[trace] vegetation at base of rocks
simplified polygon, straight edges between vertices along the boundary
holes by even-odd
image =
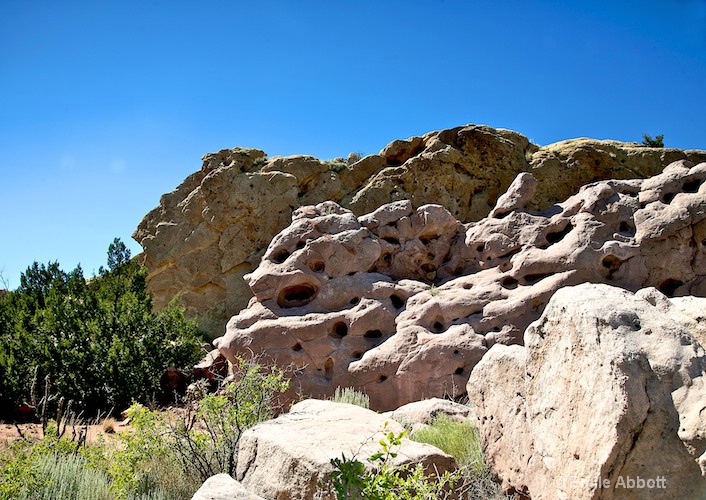
[[[467,421],[461,422],[455,421],[446,415],[441,414],[434,418],[430,424],[421,428],[409,436],[411,440],[435,446],[456,459],[459,465],[470,467],[475,470],[480,470],[486,468],[477,429]]]
[[[493,477],[489,468],[485,462],[479,436],[478,431],[469,421],[457,422],[445,415],[439,415],[428,425],[423,427],[410,435],[410,439],[435,446],[455,458],[460,467],[457,472],[460,477],[458,481],[457,493],[460,498],[468,498],[501,499],[505,498]]]
[[[354,458],[332,458],[331,463],[336,469],[331,475],[331,486],[338,500],[344,500],[364,498],[371,500],[424,499],[432,500],[452,497],[452,489],[460,477],[456,474],[447,472],[439,476],[426,474],[422,465],[395,467],[392,462],[397,456],[397,450],[408,431],[404,430],[400,433],[388,432],[380,442],[381,451],[373,454],[367,459],[373,464],[374,470],[367,470],[362,462]]]
[[[130,258],[130,251],[118,238],[108,248],[107,268],[101,267],[96,278],[86,279],[80,266],[69,272],[64,272],[56,261],[41,265],[36,262],[22,274],[20,288],[0,296],[0,408],[7,410],[23,403],[30,394],[34,370],[38,369],[39,380],[49,377],[53,384],[51,394],[60,394],[78,410],[93,413],[98,410],[124,409],[134,401],[147,402],[160,393],[160,378],[167,367],[190,368],[203,354],[203,340],[196,323],[185,318],[182,310],[175,301],[157,313],[153,313],[151,297],[146,290],[146,270],[135,260]],[[58,404],[58,397],[51,396],[54,407]],[[36,401],[27,401],[36,407],[41,402]]]
[[[660,134],[652,138],[652,136],[644,133],[643,138],[642,145],[650,147],[660,148],[664,148],[664,134]]]
[[[410,499],[439,499],[450,498],[473,499],[505,499],[484,460],[477,431],[469,422],[457,422],[444,415],[436,418],[427,426],[410,435],[410,439],[435,446],[455,458],[459,466],[458,470],[441,475],[427,474],[421,465],[394,467],[391,462],[397,455],[396,450],[409,431],[405,430],[399,434],[389,433],[380,442],[381,450],[367,458],[374,466],[374,470],[367,470],[362,462],[353,457],[348,459],[345,455],[330,461],[336,470],[331,475],[331,487],[339,500],[362,498],[377,500]]]
[[[75,498],[120,500],[127,499],[189,499],[208,477],[220,473],[235,474],[237,446],[243,432],[257,423],[271,418],[277,410],[277,396],[288,388],[282,369],[263,367],[255,361],[240,360],[232,381],[225,384],[219,393],[206,395],[182,408],[160,413],[135,403],[128,411],[131,428],[93,443],[75,440],[58,432],[56,421],[49,421],[44,439],[36,442],[25,439],[18,440],[0,452],[0,500],[19,498]],[[52,491],[64,491],[64,496],[51,496]]]
[[[370,409],[370,401],[368,395],[351,387],[347,387],[343,388],[339,386],[335,390],[333,398],[331,400],[335,402],[351,404],[359,406],[366,409]]]

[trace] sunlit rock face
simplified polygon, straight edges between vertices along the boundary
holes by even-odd
[[[463,224],[439,204],[416,207],[408,200],[393,202],[361,217],[331,201],[294,210],[291,224],[272,239],[258,268],[244,277],[254,295],[247,308],[230,320],[225,335],[214,342],[226,357],[264,352],[279,364],[297,367],[291,390],[310,396],[329,396],[337,386],[354,386],[368,393],[373,408],[388,410],[422,398],[465,395],[470,372],[493,344],[522,344],[525,328],[540,316],[550,298],[559,288],[586,282],[610,284],[631,290],[654,286],[667,296],[706,295],[706,165],[680,161],[670,164],[663,173],[647,179],[598,181],[585,186],[568,199],[539,212],[529,208],[541,185],[530,173],[519,174],[484,220]]]
[[[243,148],[227,149],[204,156],[202,168],[188,177],[173,191],[163,196],[158,207],[145,216],[133,236],[144,247],[143,260],[149,270],[148,285],[158,310],[175,297],[212,337],[222,335],[227,320],[247,305],[252,293],[242,277],[256,268],[272,238],[290,223],[293,212],[300,207],[331,200],[361,216],[391,202],[409,199],[414,210],[426,204],[441,204],[458,220],[466,222],[484,219],[519,172],[531,172],[538,182],[535,194],[527,206],[535,210],[544,210],[576,193],[580,186],[601,179],[646,178],[659,173],[665,165],[677,160],[706,161],[706,152],[644,147],[633,143],[576,139],[539,147],[519,133],[484,126],[468,125],[392,142],[379,153],[363,157],[351,154],[347,160],[325,162],[309,156],[267,157],[263,151]]]

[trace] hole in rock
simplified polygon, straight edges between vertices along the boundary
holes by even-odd
[[[356,305],[360,302],[360,298],[358,297],[354,297],[350,300],[350,304],[352,305]]]
[[[399,245],[400,243],[398,239],[393,237],[384,237],[383,240],[391,244]]]
[[[437,333],[440,333],[444,331],[445,329],[444,325],[440,320],[439,322],[438,320],[434,322],[432,326],[433,330]]]
[[[665,193],[662,199],[665,204],[669,204],[673,200],[676,195],[676,193]]]
[[[534,274],[529,274],[523,277],[525,283],[530,284],[534,284],[548,277],[553,275],[555,273],[538,273]]]
[[[436,240],[438,237],[438,235],[424,235],[419,237],[420,241],[425,245],[428,245],[432,240]]]
[[[273,261],[278,264],[280,264],[284,262],[290,256],[290,252],[284,249],[277,251],[273,256]]]
[[[508,289],[515,289],[518,285],[518,280],[512,277],[507,277],[502,280],[501,285],[503,288]]]
[[[611,279],[613,274],[618,271],[623,263],[624,262],[614,255],[609,255],[605,257],[601,261],[602,266],[608,270],[608,278]]]
[[[292,350],[296,352],[298,352],[302,350],[302,346],[298,341],[293,347],[292,345]]]
[[[311,302],[316,297],[317,290],[314,286],[307,284],[301,284],[288,287],[282,290],[279,295],[277,302],[280,307],[287,308],[298,307],[303,306]]]
[[[459,350],[457,349],[456,348],[453,352],[454,355],[459,355]]]
[[[403,308],[405,304],[405,303],[404,299],[400,296],[396,294],[394,294],[390,296],[390,297],[392,304],[398,310]]]
[[[347,276],[354,276],[356,273],[356,271],[352,271],[348,273],[347,272]]]
[[[472,288],[472,284],[466,283],[464,284],[463,285],[463,289],[464,289],[468,290]]]
[[[464,368],[462,367],[458,367],[454,372],[455,375],[460,375],[464,373]]]
[[[554,244],[560,241],[573,230],[573,225],[569,222],[565,227],[565,228],[560,231],[556,232],[551,232],[546,235],[546,239],[549,244]]]
[[[305,243],[304,241],[300,241],[296,244],[296,248],[299,249],[303,249],[305,247]]]
[[[669,278],[661,283],[658,288],[663,294],[669,297],[673,297],[675,292],[679,287],[683,285],[682,281],[675,279]]]
[[[621,221],[619,225],[619,229],[618,227],[619,232],[627,235],[634,236],[635,234],[635,229],[632,225],[625,221]]]
[[[334,325],[333,330],[331,334],[331,336],[337,338],[341,338],[345,337],[348,333],[348,327],[346,323],[343,322],[339,322]]]
[[[380,375],[378,379],[378,383],[384,382],[388,377],[385,375]]]
[[[699,188],[703,182],[704,181],[697,179],[693,179],[695,180],[691,180],[684,183],[682,188],[684,192],[689,193],[694,193],[698,192]]]
[[[435,272],[437,269],[435,265],[430,263],[426,263],[421,265],[422,270],[425,274]]]
[[[385,253],[382,258],[385,263],[389,265],[391,262],[391,256],[389,253]]]
[[[321,272],[324,270],[325,266],[324,262],[320,261],[314,261],[309,264],[310,269],[315,272]]]
[[[328,358],[325,363],[324,367],[325,377],[327,380],[331,380],[333,375],[333,362],[332,358]]]
[[[365,338],[370,339],[379,339],[383,336],[381,330],[375,329],[377,330],[371,330],[367,331],[364,335]]]
[[[363,352],[361,352],[357,351],[352,354],[352,359],[357,361],[358,360],[362,359],[363,355]]]
[[[511,250],[504,254],[498,256],[497,258],[502,259],[510,258],[520,252],[521,252],[521,248],[519,247],[512,250]]]
[[[483,252],[485,245],[486,244],[481,244],[476,247],[476,251],[479,253]]]

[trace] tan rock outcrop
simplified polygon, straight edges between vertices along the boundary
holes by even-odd
[[[489,127],[468,125],[391,143],[378,154],[360,159],[352,154],[347,161],[322,162],[310,156],[268,157],[260,150],[236,148],[204,156],[202,169],[189,176],[176,190],[163,196],[158,207],[145,216],[133,236],[144,248],[143,260],[149,270],[148,287],[153,294],[155,307],[160,308],[177,296],[190,315],[199,318],[202,327],[215,336],[222,334],[227,319],[247,305],[252,294],[242,277],[256,268],[270,240],[290,223],[292,212],[301,206],[332,200],[360,215],[377,209],[380,205],[400,200],[411,200],[412,209],[431,203],[444,205],[455,218],[464,221],[475,221],[485,217],[519,172],[531,172],[538,181],[537,191],[529,208],[544,209],[576,192],[581,185],[597,179],[647,177],[658,174],[666,163],[680,159],[706,162],[706,152],[648,148],[629,143],[583,139],[567,141],[539,148],[519,133]]]
[[[289,412],[275,419],[261,423],[243,433],[239,445],[237,469],[237,477],[248,490],[265,498],[310,498],[333,499],[336,495],[320,486],[329,484],[330,473],[334,471],[331,460],[344,454],[346,458],[359,460],[369,469],[374,466],[367,459],[381,450],[379,441],[385,438],[383,431],[399,434],[405,429],[400,424],[374,412],[354,405],[329,401],[305,400],[293,406]],[[393,462],[395,466],[422,464],[428,473],[437,472],[441,474],[456,468],[455,459],[430,445],[403,438]]]
[[[487,461],[507,490],[528,494],[534,499],[577,499],[706,498],[706,414],[706,352],[691,334],[691,317],[654,288],[633,293],[606,285],[587,284],[562,289],[553,296],[542,316],[526,330],[524,347],[495,345],[474,369],[467,388],[474,408]]]
[[[272,239],[259,267],[245,277],[255,296],[248,307],[229,321],[226,334],[214,343],[227,358],[264,351],[278,363],[298,367],[291,390],[314,396],[331,396],[337,386],[352,386],[367,392],[373,409],[388,410],[426,397],[463,396],[470,372],[493,343],[520,344],[526,327],[539,317],[552,295],[561,287],[587,282],[613,284],[632,290],[653,286],[668,295],[706,295],[706,162],[695,166],[682,161],[669,165],[663,173],[648,179],[602,181],[586,186],[565,201],[540,212],[524,208],[537,184],[531,175],[522,172],[489,218],[461,225],[443,206],[425,205],[415,209],[410,201],[395,201],[359,218],[332,201],[295,210],[292,224]]]

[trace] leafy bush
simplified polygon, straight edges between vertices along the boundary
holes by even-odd
[[[381,450],[368,457],[374,468],[370,471],[355,457],[349,459],[342,455],[341,459],[335,458],[330,461],[336,470],[331,473],[331,485],[338,500],[344,500],[364,498],[370,500],[390,500],[405,499],[432,500],[451,497],[454,484],[458,481],[460,475],[447,472],[440,476],[426,474],[421,464],[413,466],[394,467],[392,462],[397,456],[397,450],[408,431],[405,430],[398,434],[389,431],[380,442]]]
[[[39,367],[40,377],[49,376],[54,383],[53,392],[75,402],[75,406],[86,411],[127,407],[133,400],[146,402],[160,391],[159,380],[166,367],[189,368],[202,356],[202,338],[195,322],[187,320],[175,301],[155,315],[152,311],[151,297],[146,291],[146,270],[135,260],[130,260],[130,250],[117,238],[108,249],[108,268],[100,268],[98,276],[90,280],[85,279],[80,266],[68,273],[63,271],[56,262],[41,265],[35,262],[21,277],[21,283],[18,289],[0,297],[0,407],[6,410],[19,404],[29,395],[34,367]]]
[[[370,401],[368,395],[355,389],[350,387],[342,388],[340,386],[335,389],[332,401],[342,403],[346,403],[356,405],[368,409],[370,408]]]
[[[664,134],[657,135],[654,139],[650,135],[644,134],[642,144],[643,145],[650,147],[660,148],[664,148]]]

